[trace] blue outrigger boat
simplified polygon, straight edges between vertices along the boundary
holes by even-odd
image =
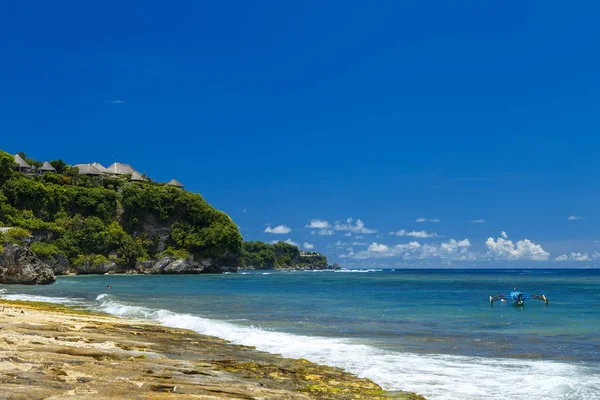
[[[489,297],[491,306],[495,301],[499,301],[503,302],[510,301],[515,305],[520,306],[524,305],[525,299],[534,299],[541,300],[548,304],[548,300],[545,295],[529,294],[525,294],[519,291],[518,291],[515,286],[513,290],[510,294],[510,296],[508,296],[501,294]]]

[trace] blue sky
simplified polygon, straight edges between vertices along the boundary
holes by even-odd
[[[333,2],[228,1],[218,2],[78,2],[5,1],[0,6],[0,148],[10,152],[22,151],[39,160],[62,158],[69,163],[124,161],[157,180],[176,178],[234,218],[246,240],[288,240],[311,246],[346,266],[536,266],[573,267],[600,266],[599,187],[600,26],[595,19],[600,9],[594,2],[565,3],[552,1],[462,2]]]

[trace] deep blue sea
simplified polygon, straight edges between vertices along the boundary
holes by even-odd
[[[198,333],[222,337],[234,343],[253,346],[261,350],[339,367],[376,382],[386,389],[414,391],[432,399],[600,399],[600,270],[520,270],[365,270],[270,272],[256,271],[222,275],[146,276],[60,276],[55,284],[47,286],[0,285],[3,298],[60,302],[107,312],[118,316],[151,319],[168,326],[192,329]],[[500,302],[490,306],[489,296],[500,293],[508,294],[514,286],[525,293],[545,294],[550,301],[527,300],[523,308]]]

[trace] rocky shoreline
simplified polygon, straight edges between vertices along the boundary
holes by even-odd
[[[56,278],[52,268],[47,264],[39,259],[28,247],[15,245],[8,245],[0,254],[0,283],[5,284],[49,284],[55,282]]]
[[[100,263],[96,265],[90,262],[75,266],[70,265],[65,259],[57,258],[41,258],[37,256],[26,246],[12,245],[6,246],[0,256],[0,284],[47,284],[55,282],[57,275],[111,274],[190,274],[236,272],[238,268],[228,268],[220,266],[216,269],[210,259],[198,262],[193,260],[193,258],[179,259],[172,257],[164,257],[158,260],[141,261],[133,268],[128,268],[111,261]],[[339,265],[335,264],[333,266],[321,265],[302,264],[283,267],[272,267],[276,270],[289,270],[340,269]],[[268,268],[256,268],[264,271]],[[251,266],[248,270],[256,269]]]
[[[221,339],[200,335],[187,330],[167,328],[151,322],[129,320],[84,312],[54,304],[0,300],[0,397],[4,399],[129,398],[164,399],[170,398],[231,399],[402,399],[423,400],[422,396],[408,393],[386,392],[370,380],[356,377],[337,368],[319,365],[303,360],[288,359],[258,351],[249,347],[233,345]]]

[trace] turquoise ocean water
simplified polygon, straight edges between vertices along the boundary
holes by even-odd
[[[102,311],[119,316],[150,319],[169,326],[186,328],[289,357],[301,357],[317,362],[341,367],[360,376],[368,377],[387,389],[415,391],[432,399],[600,399],[600,270],[447,270],[366,270],[269,272],[257,271],[220,275],[154,276],[83,276],[59,277],[56,284],[48,286],[0,285],[0,294],[3,298],[60,302]],[[509,292],[515,284],[524,293],[546,294],[550,303],[529,299],[523,308],[505,303],[489,304],[488,295]]]

